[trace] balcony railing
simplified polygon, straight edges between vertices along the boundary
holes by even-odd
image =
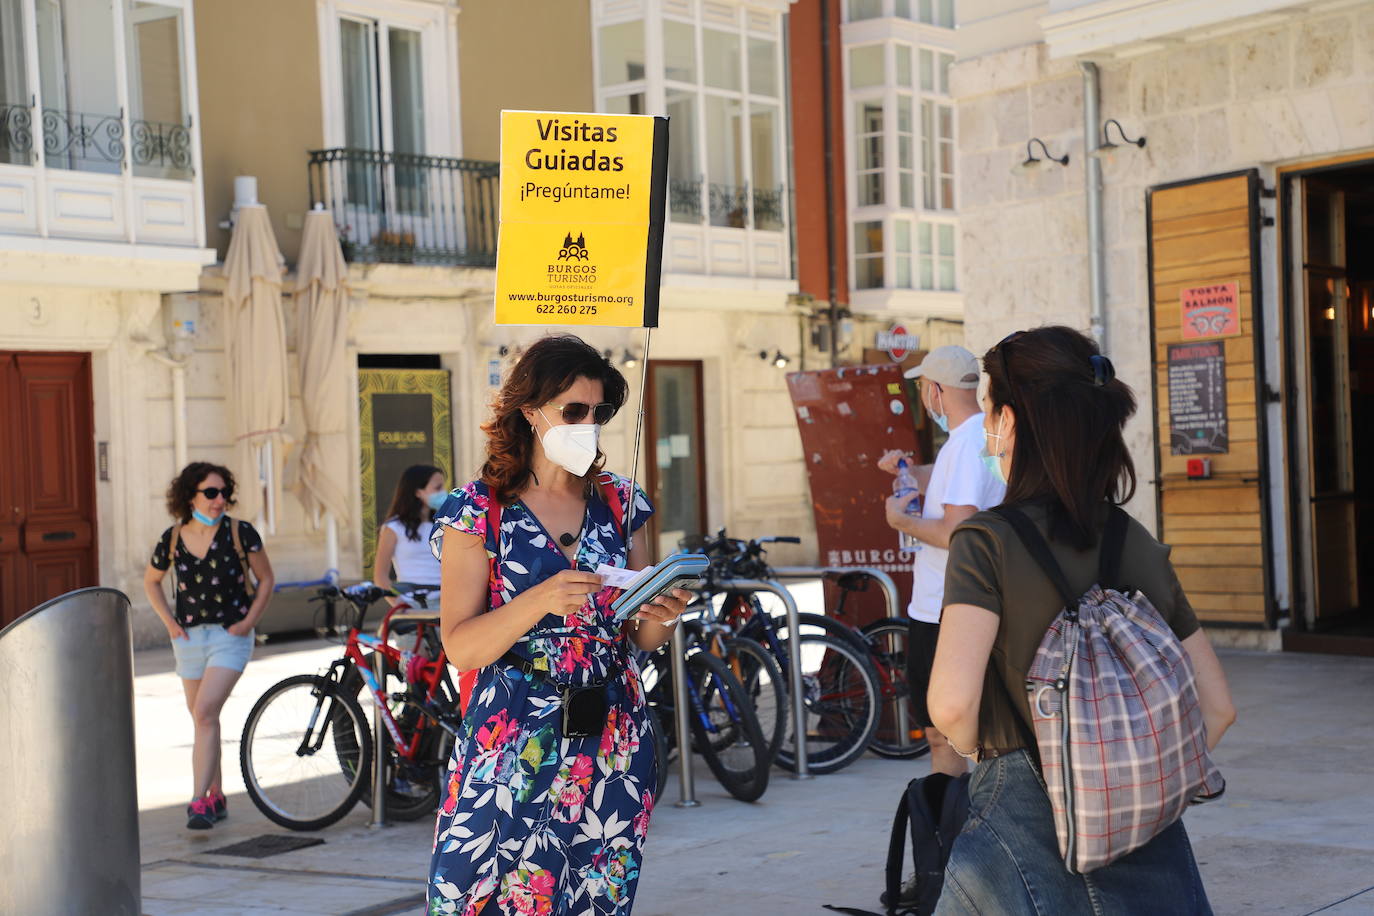
[[[499,163],[363,149],[335,148],[309,153],[309,189],[312,202],[321,203],[333,212],[347,260],[371,263],[407,263],[486,267],[495,265],[499,185]]]
[[[780,231],[784,228],[783,213],[784,187],[754,188],[711,183],[706,185],[702,180],[669,178],[669,209],[671,221],[701,225],[708,213],[710,225],[745,229],[750,223],[749,207],[752,199],[752,227],[759,230]],[[703,186],[706,192],[705,208],[703,206]]]

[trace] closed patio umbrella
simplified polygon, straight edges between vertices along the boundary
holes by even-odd
[[[235,467],[243,481],[237,496],[242,517],[262,519],[268,533],[274,532],[286,446],[285,428],[289,398],[285,333],[281,304],[281,284],[284,263],[264,207],[256,204],[240,205],[224,267],[227,283],[224,295],[225,330]]]
[[[348,299],[347,270],[330,211],[320,209],[309,212],[305,220],[301,253],[297,268],[296,319],[297,350],[300,366],[302,410],[307,431],[293,488],[313,520],[325,523],[328,568],[338,569],[337,522],[349,518],[349,458],[347,427],[350,398],[346,347]]]

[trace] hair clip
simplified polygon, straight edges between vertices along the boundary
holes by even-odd
[[[1095,354],[1089,357],[1093,368],[1095,386],[1100,387],[1115,379],[1115,372],[1114,367],[1110,359],[1101,355]]]

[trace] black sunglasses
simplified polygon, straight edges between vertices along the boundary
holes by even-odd
[[[614,405],[605,402],[595,405],[591,405],[581,402],[570,402],[561,406],[552,404],[547,406],[560,412],[565,423],[576,424],[583,422],[590,412],[594,423],[603,425],[610,421],[618,411]]]
[[[224,487],[208,487],[195,491],[205,495],[207,499],[213,500],[218,498],[222,493],[226,500],[232,498],[232,488]]]

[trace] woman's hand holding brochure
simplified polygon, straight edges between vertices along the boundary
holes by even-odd
[[[674,624],[691,598],[691,593],[682,588],[696,583],[709,566],[709,559],[701,554],[674,554],[655,566],[639,571],[628,570],[604,565],[596,569],[604,585],[621,589],[621,593],[611,605],[619,622],[631,618],[655,622],[667,626]]]

